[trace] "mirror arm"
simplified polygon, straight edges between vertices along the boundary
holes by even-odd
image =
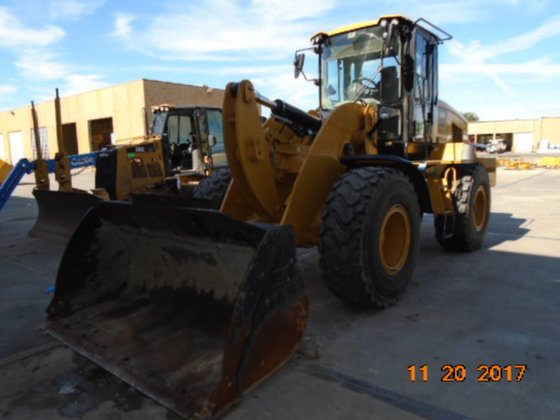
[[[302,69],[301,72],[301,73],[306,81],[312,82],[317,86],[319,87],[321,84],[321,79],[317,78],[309,79],[303,71]]]

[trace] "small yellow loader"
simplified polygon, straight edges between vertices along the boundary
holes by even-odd
[[[50,190],[48,183],[37,184],[33,192],[38,206],[37,221],[29,232],[29,236],[67,242],[84,215],[88,210],[106,199],[119,200],[131,200],[134,194],[137,201],[164,202],[169,199],[185,201],[208,207],[218,207],[223,196],[215,197],[208,203],[190,200],[193,188],[212,171],[217,170],[229,183],[229,172],[226,167],[223,139],[222,113],[219,108],[192,106],[177,106],[166,104],[151,107],[154,118],[149,135],[121,141],[94,154],[82,155],[57,155],[54,160],[55,177],[58,182],[58,190]],[[71,169],[75,167],[81,156],[94,157],[95,173],[95,189],[90,193],[73,187]],[[41,170],[40,165],[36,172]]]

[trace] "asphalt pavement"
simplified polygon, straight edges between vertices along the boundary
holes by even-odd
[[[298,250],[299,262],[311,301],[310,318],[302,348],[279,372],[243,398],[240,404],[228,415],[228,419],[269,419],[292,418],[329,419],[379,418],[412,419],[498,419],[558,419],[560,415],[560,170],[537,169],[522,171],[498,169],[498,184],[492,191],[492,212],[486,244],[477,253],[445,253],[434,240],[432,216],[423,216],[420,253],[412,285],[396,306],[383,310],[358,310],[338,301],[321,282],[316,249]],[[0,412],[2,418],[27,419],[81,418],[88,419],[138,419],[175,418],[175,415],[45,335],[38,327],[43,322],[64,245],[26,236],[38,213],[32,194],[33,178],[26,177],[0,215]],[[93,187],[93,172],[88,169],[75,178],[77,187]]]

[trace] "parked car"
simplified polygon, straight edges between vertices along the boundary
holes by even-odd
[[[486,151],[490,153],[502,153],[506,151],[507,146],[504,141],[503,139],[491,139],[487,144]]]

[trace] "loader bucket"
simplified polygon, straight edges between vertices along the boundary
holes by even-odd
[[[0,160],[0,186],[5,181],[10,173],[13,169],[13,166],[7,162],[6,162],[1,159]]]
[[[236,220],[215,211],[180,207],[146,206],[117,202],[103,202],[88,212],[68,244],[59,268],[54,297],[48,308],[47,331],[77,351],[168,408],[185,417],[209,418],[221,415],[249,389],[265,379],[286,362],[296,349],[304,334],[308,313],[308,299],[296,263],[294,231],[289,227],[250,224]]]
[[[103,201],[101,197],[79,190],[69,192],[65,191],[58,191],[34,189],[33,194],[36,200],[38,208],[38,216],[34,225],[28,234],[32,237],[37,237],[62,242],[67,242],[85,214],[88,210]]]

